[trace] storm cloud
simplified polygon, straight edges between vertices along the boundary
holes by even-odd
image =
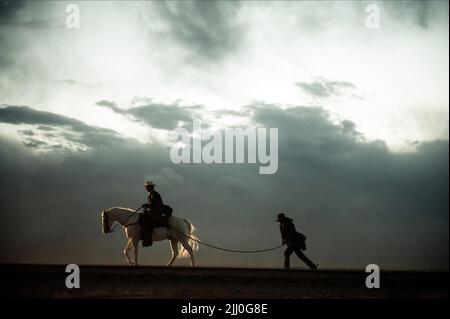
[[[0,0],[0,25],[5,26],[34,29],[45,29],[57,27],[62,27],[63,25],[61,21],[44,19],[39,17],[31,17],[26,15],[22,16],[20,15],[20,11],[26,7],[28,1],[16,0],[13,1],[9,0]]]
[[[305,92],[311,95],[319,97],[328,97],[338,95],[342,92],[340,90],[353,89],[357,87],[352,83],[344,81],[332,81],[324,79],[319,79],[312,82],[298,82],[295,84]]]
[[[22,130],[18,130],[18,133],[25,137],[24,144],[29,147],[44,147],[48,150],[55,149],[53,150],[82,149],[96,147],[102,145],[108,145],[116,143],[119,138],[117,133],[111,130],[87,125],[81,121],[64,116],[49,112],[41,111],[25,106],[2,105],[0,108],[0,123],[4,123],[18,125],[28,125],[33,129]]]
[[[163,22],[167,27],[167,33],[174,43],[178,43],[189,50],[191,53],[191,59],[200,60],[199,57],[208,61],[220,60],[235,50],[239,46],[244,28],[239,23],[237,16],[241,3],[237,1],[214,1],[203,2],[195,1],[171,2],[160,2],[155,5]]]
[[[128,117],[135,121],[144,123],[154,128],[168,130],[172,130],[179,126],[189,126],[195,118],[197,118],[203,107],[199,105],[184,106],[177,104],[166,104],[149,102],[142,105],[135,106],[125,109],[118,107],[116,103],[108,100],[103,100],[96,102],[96,105],[107,108],[114,112]]]
[[[3,138],[1,145],[1,188],[3,212],[2,235],[10,239],[2,250],[1,260],[23,260],[68,262],[74,260],[86,262],[121,262],[121,236],[109,238],[100,234],[99,213],[102,208],[117,206],[137,207],[146,199],[141,185],[146,178],[155,180],[166,202],[174,207],[176,215],[189,218],[199,229],[198,235],[206,241],[232,248],[252,249],[275,245],[280,240],[274,219],[280,210],[294,218],[299,229],[307,234],[311,258],[318,260],[326,267],[361,267],[368,263],[376,263],[389,268],[448,268],[448,141],[422,142],[414,153],[391,153],[382,141],[367,142],[354,133],[356,129],[347,122],[333,123],[325,109],[298,106],[284,110],[274,105],[259,103],[247,107],[253,122],[259,125],[280,128],[279,172],[272,176],[258,175],[256,167],[248,164],[224,165],[175,165],[170,161],[168,148],[156,144],[143,144],[134,140],[122,138],[112,131],[102,131],[101,138],[86,151],[33,153],[34,148],[18,147]],[[23,123],[54,127],[63,126],[90,134],[98,129],[56,114],[40,112],[28,107],[9,107],[0,110],[0,121],[21,129]],[[202,247],[199,253],[200,263],[211,265],[229,265],[276,266],[281,258],[280,251],[256,257],[235,256],[231,261],[228,256]],[[153,257],[145,254],[143,262],[164,262],[169,253],[166,245],[156,245]],[[21,233],[11,237],[8,224],[21,224]]]
[[[387,10],[397,18],[405,20],[417,25],[424,29],[428,28],[432,24],[433,24],[436,17],[443,14],[448,14],[448,2],[444,1],[435,1],[388,1],[383,3]]]

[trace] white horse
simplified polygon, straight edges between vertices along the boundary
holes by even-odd
[[[153,241],[161,241],[166,239],[170,240],[172,252],[172,257],[166,266],[171,266],[179,254],[183,257],[190,255],[192,267],[195,267],[195,261],[193,251],[198,250],[198,238],[193,235],[195,226],[186,219],[175,217],[169,217],[168,227],[158,227],[154,228],[152,237]],[[102,212],[102,229],[104,234],[110,233],[112,225],[116,222],[123,226],[128,242],[124,249],[124,254],[128,264],[138,266],[138,246],[141,234],[141,226],[138,224],[139,214],[132,209],[126,208],[113,207]],[[128,252],[132,247],[134,251],[134,261],[130,259]]]

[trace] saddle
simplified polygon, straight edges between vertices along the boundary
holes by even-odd
[[[163,215],[153,215],[145,213],[139,214],[138,224],[142,227],[141,236],[142,243],[143,247],[147,247],[152,245],[153,241],[152,239],[153,233],[154,228],[159,227],[167,227],[169,226],[168,222],[169,216]]]
[[[153,216],[148,214],[140,213],[138,221],[139,225],[145,228],[168,227],[168,222],[169,216],[165,215],[159,216]]]
[[[164,204],[162,206],[162,214],[166,215],[167,216],[172,216],[173,208],[169,206]]]

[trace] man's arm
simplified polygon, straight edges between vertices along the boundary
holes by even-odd
[[[284,228],[282,224],[281,224],[279,228],[280,228],[280,231],[282,239],[282,245],[285,245],[286,243],[286,236]]]
[[[295,237],[296,233],[296,231],[295,227],[293,223],[289,221],[289,222],[286,223],[285,230],[285,236],[289,238],[291,238]]]

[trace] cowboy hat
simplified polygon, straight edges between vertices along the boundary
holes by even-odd
[[[156,185],[151,181],[145,181],[144,186],[145,187],[155,187]]]

